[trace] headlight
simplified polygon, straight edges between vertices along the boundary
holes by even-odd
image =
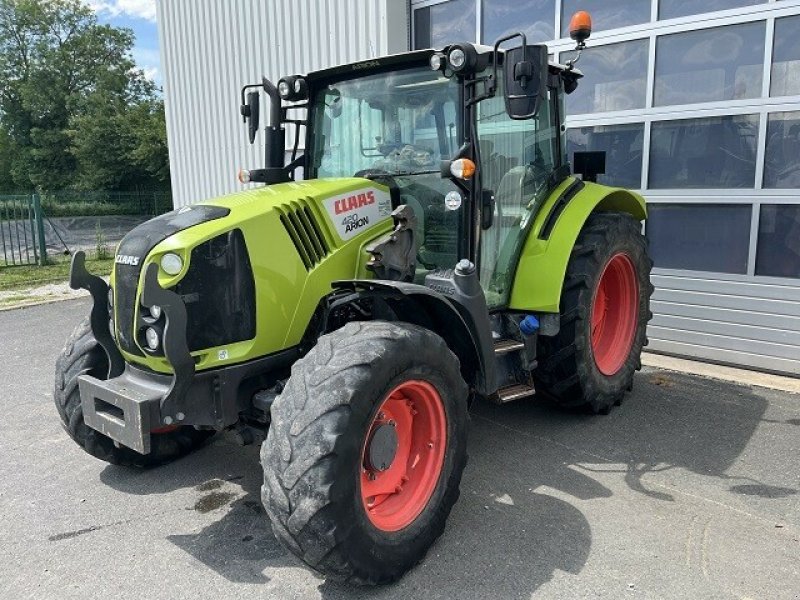
[[[160,344],[160,340],[159,335],[156,329],[150,327],[145,330],[145,339],[147,347],[152,351],[158,350]]]
[[[280,79],[277,86],[279,96],[284,100],[291,102],[296,102],[308,99],[308,84],[304,77],[297,75],[292,75]]]
[[[476,69],[478,61],[478,54],[474,45],[467,43],[461,43],[451,47],[448,54],[448,64],[454,72],[470,72]]]
[[[438,71],[442,69],[444,56],[440,53],[436,53],[430,56],[429,62],[431,69],[435,71]]]
[[[450,53],[448,57],[448,61],[450,65],[453,70],[460,70],[464,65],[466,61],[466,56],[464,52],[461,48],[454,48]]]
[[[183,267],[183,261],[179,255],[172,253],[166,253],[161,259],[160,264],[165,273],[172,276],[178,275],[181,271]]]
[[[157,320],[161,317],[162,311],[161,307],[157,305],[154,305],[150,307],[149,312],[151,316],[153,319]]]
[[[113,309],[114,303],[114,298],[113,289],[109,286],[108,293],[108,304],[109,310]]]

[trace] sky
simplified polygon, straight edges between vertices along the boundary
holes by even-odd
[[[132,29],[137,37],[133,51],[133,57],[139,68],[143,69],[146,75],[160,86],[162,81],[162,77],[156,20],[156,0],[86,0],[97,14],[100,22]]]

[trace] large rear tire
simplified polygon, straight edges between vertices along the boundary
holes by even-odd
[[[540,364],[534,374],[538,391],[566,408],[587,407],[594,413],[607,414],[613,406],[621,403],[625,393],[632,388],[634,371],[641,369],[641,349],[647,344],[646,327],[651,317],[649,302],[653,289],[649,279],[652,263],[647,253],[647,243],[638,221],[626,213],[596,213],[589,218],[578,238],[569,262],[562,292],[559,335],[552,337],[540,336],[539,349]]]
[[[277,538],[306,564],[331,579],[373,585],[395,581],[422,559],[430,546],[442,533],[449,513],[459,494],[459,485],[466,458],[467,387],[461,376],[458,360],[440,337],[427,329],[404,323],[358,322],[320,338],[318,345],[294,365],[287,386],[271,407],[272,423],[261,454],[264,471],[263,501]]]
[[[108,367],[107,356],[93,336],[88,318],[78,325],[68,340],[56,363],[54,401],[64,428],[73,440],[88,453],[99,459],[112,464],[130,467],[147,468],[171,462],[199,448],[215,432],[211,431],[198,431],[191,427],[182,427],[151,435],[151,452],[144,456],[129,448],[118,446],[108,437],[87,426],[84,421],[80,395],[78,387],[78,376],[88,374],[103,380],[107,375]]]

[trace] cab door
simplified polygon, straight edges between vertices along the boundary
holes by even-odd
[[[518,255],[527,234],[529,224],[553,186],[552,172],[561,164],[559,139],[561,132],[557,117],[558,94],[549,88],[547,102],[541,102],[538,116],[527,120],[513,120],[507,115],[503,94],[501,77],[496,96],[479,103],[476,116],[483,188],[493,192],[495,200],[493,225],[482,233],[479,248],[480,279],[490,308],[500,308],[507,304],[515,274]]]

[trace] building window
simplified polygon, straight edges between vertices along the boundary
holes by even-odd
[[[663,20],[697,14],[717,11],[764,3],[767,0],[703,0],[701,3],[696,0],[660,0],[659,5],[659,19]]]
[[[794,16],[775,20],[775,27],[773,57],[771,72],[771,87],[770,96],[796,95],[800,94],[800,36],[796,35],[800,27],[800,16]]]
[[[762,89],[763,60],[765,39],[765,22],[749,23],[662,36],[658,38],[656,52],[654,105],[687,104],[714,101],[760,97]]]
[[[579,82],[578,89],[567,97],[568,114],[573,115],[579,114],[644,108],[646,100],[646,87],[649,40],[635,40],[620,43],[589,47],[582,53],[580,66],[584,76]],[[565,62],[574,56],[574,52],[565,52],[560,55],[560,62]]]
[[[653,122],[651,133],[649,183],[648,187],[653,189],[674,188],[740,188],[755,187],[756,142],[758,130],[758,115],[740,115],[671,121]]]
[[[800,112],[770,113],[768,121],[763,188],[774,188],[793,189],[800,188]]]
[[[570,129],[567,134],[567,150],[569,158],[574,163],[573,156],[576,151],[604,151],[606,155],[606,174],[598,176],[598,182],[607,185],[637,189],[641,187],[642,161],[644,128],[644,124],[629,124],[578,128]]]
[[[463,41],[475,41],[476,29],[476,0],[450,0],[446,2],[414,10],[414,44],[416,49],[439,48],[451,43]]]
[[[746,274],[747,269],[752,209],[750,205],[702,205],[680,204],[672,205],[650,204],[646,229],[650,251],[656,268]]]
[[[649,22],[651,15],[651,0],[562,0],[562,13],[561,17],[562,29],[562,37],[569,37],[569,23],[572,15],[579,10],[587,10],[592,17],[594,31],[606,30]]]
[[[555,0],[484,0],[482,10],[482,38],[484,44],[492,44],[500,37],[519,31],[525,33],[528,43],[538,43],[552,40],[555,36]]]
[[[780,205],[768,204],[761,206],[760,213],[755,275],[800,278],[800,205]]]

